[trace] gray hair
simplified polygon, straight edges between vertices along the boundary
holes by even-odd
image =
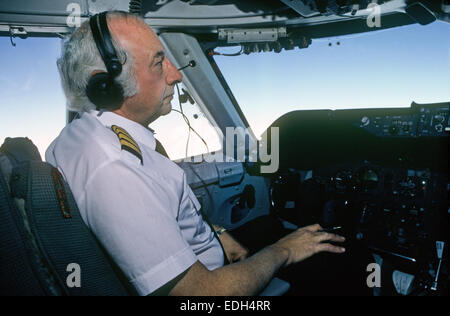
[[[96,46],[89,24],[89,20],[87,20],[63,43],[61,55],[57,62],[61,78],[62,87],[67,99],[67,108],[72,111],[82,112],[96,109],[96,106],[87,98],[86,89],[89,80],[95,70],[107,71],[104,63]],[[117,55],[123,66],[121,74],[114,79],[123,87],[124,97],[130,97],[135,95],[139,90],[138,82],[135,77],[133,66],[133,56],[117,43],[113,34],[111,34],[113,44],[115,48]],[[107,17],[109,21],[113,18],[126,18],[130,17],[146,23],[138,17],[125,12],[117,11],[113,11],[108,13]]]

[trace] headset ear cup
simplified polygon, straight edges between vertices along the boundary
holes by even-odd
[[[110,77],[108,73],[102,72],[95,75],[91,77],[89,81],[86,89],[86,93],[90,101],[97,106],[97,108],[112,110],[118,109],[122,104],[124,99],[123,94],[123,90],[120,84]]]

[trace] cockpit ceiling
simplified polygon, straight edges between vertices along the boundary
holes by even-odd
[[[11,27],[24,27],[24,31],[31,36],[42,33],[61,34],[70,32],[67,22],[68,17],[77,14],[81,22],[96,13],[107,10],[133,11],[145,17],[147,23],[158,30],[182,31],[197,34],[218,34],[221,28],[287,27],[292,29],[314,27],[333,24],[332,30],[340,23],[357,20],[356,25],[366,21],[367,17],[374,13],[387,17],[387,24],[382,28],[431,21],[438,19],[450,21],[450,13],[448,0],[423,1],[405,0],[250,0],[63,0],[50,0],[34,2],[28,0],[0,1],[0,35],[9,35]],[[373,30],[367,28],[347,30],[342,29],[335,33],[325,32],[323,36],[339,35]],[[378,6],[375,11],[373,2],[377,2]],[[322,37],[318,33],[315,37]]]

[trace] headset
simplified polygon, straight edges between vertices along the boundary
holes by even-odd
[[[106,67],[107,71],[95,74],[89,80],[86,89],[87,96],[90,101],[97,106],[97,110],[103,109],[110,110],[118,109],[122,104],[124,100],[123,89],[121,85],[115,80],[122,72],[122,64],[117,56],[116,51],[112,42],[112,38],[107,23],[107,12],[102,12],[91,17],[89,22],[93,37],[99,52]]]

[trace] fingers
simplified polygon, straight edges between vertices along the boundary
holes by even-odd
[[[317,240],[320,242],[327,241],[344,242],[345,240],[345,238],[339,235],[337,235],[332,233],[322,232],[324,233],[320,233],[317,237]]]
[[[304,229],[305,229],[315,232],[319,231],[323,229],[319,224],[315,224],[313,225],[312,225],[304,227]]]
[[[337,253],[341,253],[345,252],[345,248],[337,246],[327,243],[320,243],[322,244],[318,244],[317,249],[316,247],[317,252],[326,252]]]

